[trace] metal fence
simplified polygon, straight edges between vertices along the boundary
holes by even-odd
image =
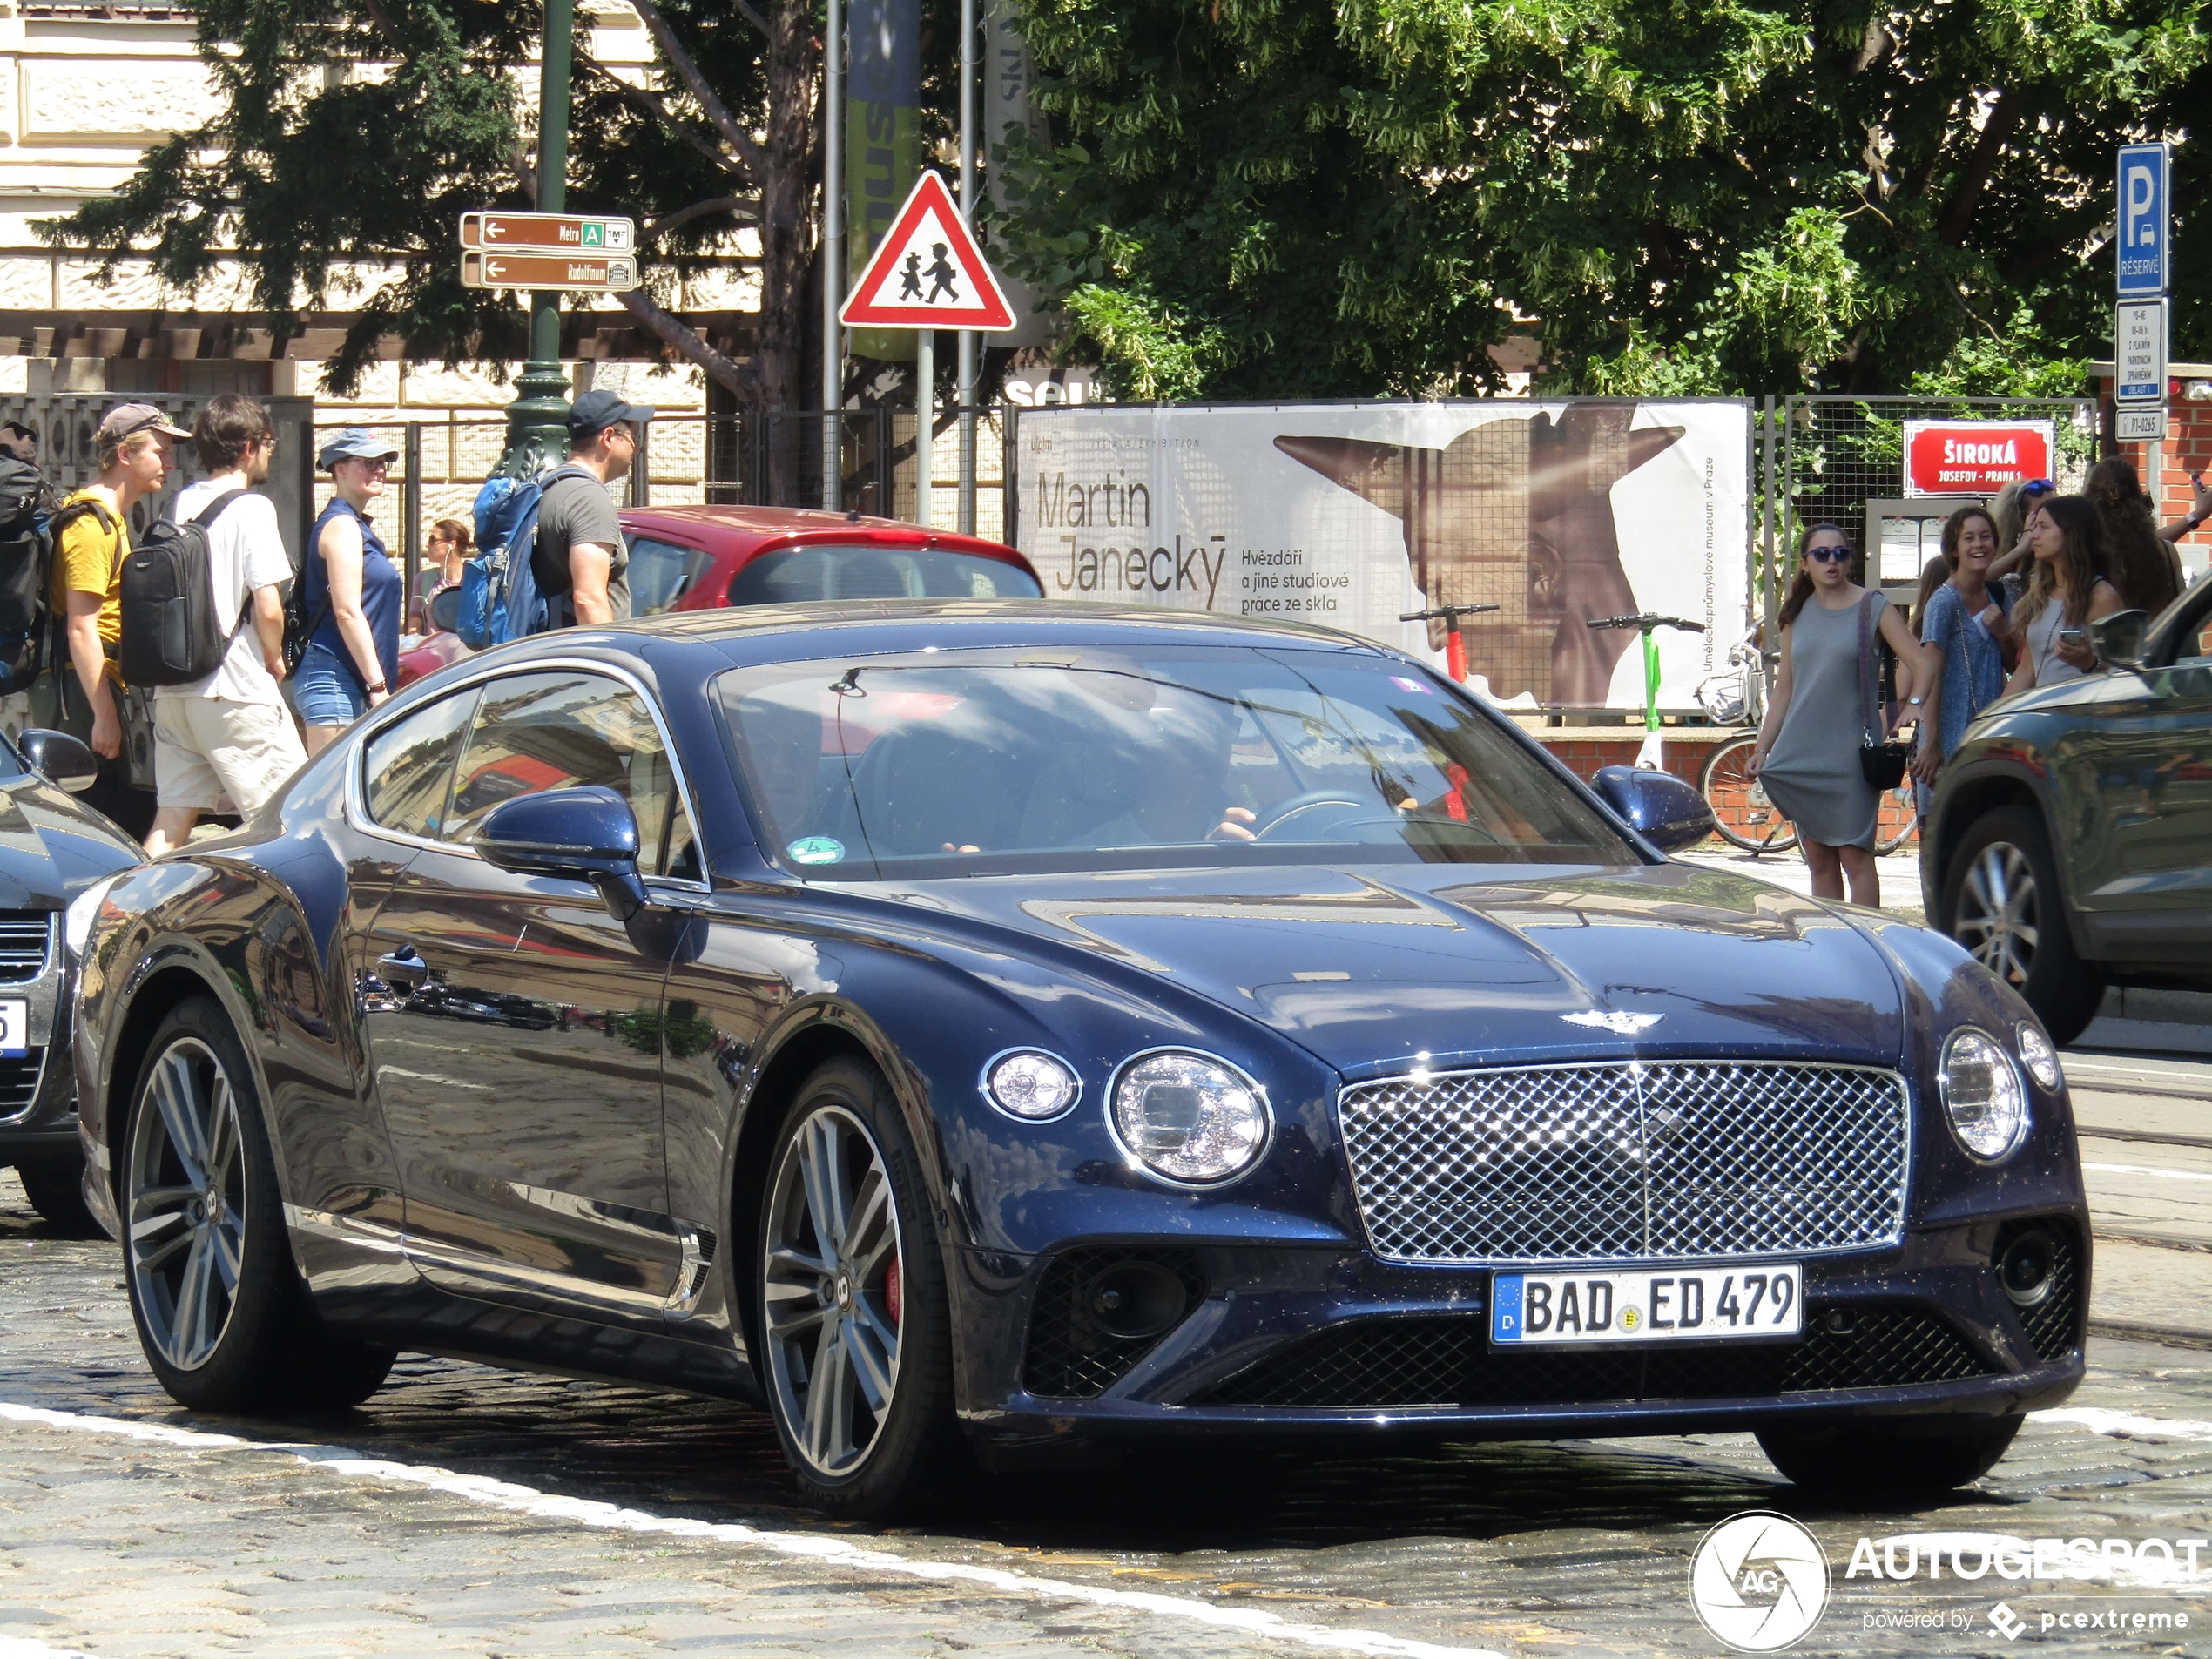
[[[1905,423],[1918,420],[2051,421],[2055,429],[2054,481],[2063,491],[2076,489],[2099,451],[2097,406],[2093,399],[2026,399],[1797,395],[1766,401],[1754,420],[1761,464],[1761,545],[1772,582],[1755,572],[1755,584],[1770,593],[1788,584],[1791,550],[1805,526],[1828,521],[1848,528],[1865,554],[1863,581],[1898,587],[1917,581],[1925,560],[1937,553],[1941,521],[1964,498],[1903,496]]]

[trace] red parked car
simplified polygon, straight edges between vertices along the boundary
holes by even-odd
[[[1039,597],[1043,590],[1034,569],[1016,550],[1002,543],[883,518],[815,510],[741,506],[705,505],[625,509],[619,516],[630,552],[629,572],[633,617],[746,604],[907,597]],[[400,656],[400,683],[404,685],[469,653],[455,634],[442,630]]]

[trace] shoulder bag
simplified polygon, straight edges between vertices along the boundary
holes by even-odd
[[[1900,786],[1910,761],[1910,745],[1902,740],[1885,740],[1874,652],[1876,624],[1875,593],[1862,597],[1858,615],[1858,674],[1862,714],[1862,740],[1858,757],[1865,782],[1880,792]]]

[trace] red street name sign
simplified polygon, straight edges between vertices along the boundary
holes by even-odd
[[[1909,421],[1904,423],[1905,496],[1992,495],[2010,482],[2053,478],[2056,430],[2053,421]]]

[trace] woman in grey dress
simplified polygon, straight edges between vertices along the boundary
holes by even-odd
[[[1901,613],[1852,581],[1853,552],[1846,531],[1823,523],[1809,529],[1800,549],[1800,568],[1780,613],[1781,648],[1777,681],[1749,770],[1796,828],[1811,872],[1815,896],[1844,900],[1869,907],[1879,906],[1878,873],[1873,853],[1880,796],[1864,779],[1859,755],[1865,732],[1858,657],[1861,602],[1872,608],[1879,637],[1912,671],[1910,685],[1929,684],[1932,668]],[[1891,727],[1921,701],[1917,695],[1892,714]]]

